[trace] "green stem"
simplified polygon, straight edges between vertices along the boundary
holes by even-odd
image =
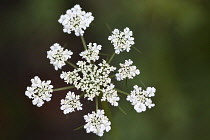
[[[109,78],[113,78],[117,76],[116,75],[113,75],[109,76]]]
[[[106,23],[106,26],[110,32],[112,32],[111,27],[110,28],[109,24]]]
[[[128,84],[128,78],[126,76],[126,88]]]
[[[96,104],[96,112],[98,109],[98,97],[95,98]]]
[[[85,126],[83,125],[81,126],[80,126],[74,129],[74,131],[81,129],[81,128]]]
[[[67,86],[69,87],[65,87],[54,89],[52,90],[54,91],[58,91],[65,90],[73,88],[75,88],[75,86]]]
[[[115,53],[113,53],[108,62],[108,64],[110,64],[115,55]]]
[[[127,115],[127,113],[118,105],[119,110],[125,115]]]
[[[99,54],[99,55],[108,56],[110,56],[110,54],[100,53]]]
[[[106,61],[107,63],[109,59],[109,56],[107,56]]]
[[[82,43],[84,47],[85,50],[87,50],[87,46],[85,40],[83,36],[81,36]]]
[[[81,95],[80,93],[80,98],[84,96],[85,92],[84,91]]]
[[[69,118],[69,114],[67,114],[66,117],[67,120]]]
[[[139,50],[139,49],[134,46],[133,47],[134,49],[141,54],[143,53]]]
[[[67,63],[74,68],[76,68],[77,70],[78,67],[72,63],[68,61],[65,62]]]
[[[146,89],[146,86],[143,81],[139,80],[143,87]]]
[[[120,93],[127,95],[131,95],[129,93],[122,91],[118,89],[114,88],[114,89]]]

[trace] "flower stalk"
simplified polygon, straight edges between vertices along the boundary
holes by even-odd
[[[84,125],[82,125],[78,127],[73,130],[76,131],[84,127]]]
[[[65,62],[74,68],[77,69],[78,67],[72,63],[68,61]]]
[[[117,92],[127,95],[129,95],[129,93],[122,91],[116,88],[114,88]]]
[[[119,110],[125,115],[127,115],[127,113],[119,106],[118,105]]]
[[[81,36],[82,43],[84,47],[85,50],[87,50],[87,46],[85,40],[83,36]]]
[[[96,112],[98,109],[98,97],[95,98],[96,106]]]
[[[69,87],[65,87],[54,89],[52,90],[54,91],[58,91],[70,89],[75,88],[75,86],[67,86]]]
[[[108,62],[109,65],[113,59],[115,55],[115,53],[113,53],[110,58]]]

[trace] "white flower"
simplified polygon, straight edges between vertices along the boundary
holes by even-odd
[[[75,111],[75,109],[79,110],[77,111],[82,110],[82,103],[81,105],[79,98],[80,100],[80,96],[79,95],[75,95],[74,92],[69,91],[66,96],[64,100],[63,98],[61,101],[61,108],[59,109],[63,110],[64,115],[65,114],[70,113]]]
[[[56,43],[49,48],[52,49],[47,52],[47,58],[51,59],[50,60],[50,64],[53,64],[55,69],[56,70],[63,68],[62,67],[62,66],[66,65],[65,62],[66,61],[70,58],[72,57],[70,56],[74,53],[73,52],[63,48],[57,43]]]
[[[74,31],[76,36],[83,36],[84,32],[84,30],[86,30],[87,26],[88,28],[90,24],[94,19],[94,17],[93,17],[91,12],[88,12],[82,11],[80,5],[75,5],[74,7],[68,10],[67,10],[65,15],[61,15],[60,20],[59,18],[58,22],[63,25],[63,31],[66,33],[71,34],[72,31]]]
[[[116,75],[115,74],[117,80],[120,81],[126,79],[124,78],[133,79],[135,76],[140,74],[140,70],[135,67],[137,66],[131,66],[133,63],[133,61],[129,59],[130,60],[125,60],[125,63],[123,64],[120,63],[120,67],[122,67],[118,70],[118,74],[117,72]]]
[[[82,58],[85,58],[89,64],[91,61],[95,61],[94,62],[99,59],[99,55],[98,57],[99,53],[99,51],[100,51],[102,46],[100,45],[95,44],[97,43],[90,43],[86,46],[88,46],[88,49],[80,53],[80,56],[82,56]]]
[[[104,59],[101,64],[100,62],[98,65],[92,64],[87,64],[86,62],[82,61],[78,61],[77,64],[79,68],[78,69],[74,69],[74,71],[70,72],[62,72],[61,76],[60,76],[66,83],[73,84],[77,89],[81,89],[81,91],[85,92],[84,97],[87,97],[87,99],[93,101],[93,97],[94,98],[100,94],[101,92],[106,91],[105,95],[106,94],[111,94],[114,92],[113,96],[113,100],[117,96],[115,91],[111,90],[105,90],[110,86],[111,82],[111,78],[109,78],[109,74],[117,68],[110,66]],[[110,100],[111,104],[114,104],[115,101],[113,101]],[[119,98],[115,99],[117,101],[118,99]]]
[[[147,87],[146,91],[144,90],[142,90],[142,88],[137,86],[136,84],[133,91],[131,91],[131,94],[127,96],[127,100],[131,102],[132,105],[134,105],[134,109],[139,113],[146,111],[146,107],[150,108],[155,106],[155,104],[153,104],[151,99],[148,97],[151,97],[155,95],[156,89],[153,87]]]
[[[147,87],[146,92],[146,93],[148,97],[152,97],[156,95],[154,94],[156,91],[157,90],[153,87]]]
[[[149,107],[148,108],[154,107],[156,105],[154,104],[153,104],[151,99],[146,98],[145,105]]]
[[[138,102],[138,103],[134,105],[134,109],[139,113],[140,113],[144,111],[146,111],[146,107],[145,104],[144,104],[140,102]]]
[[[84,126],[84,129],[85,127],[87,133],[88,133],[92,132],[99,136],[103,136],[104,131],[108,132],[109,131],[111,130],[111,123],[107,117],[107,116],[104,115],[104,110],[97,110],[97,112],[93,111],[92,111],[91,115],[89,112],[88,115],[84,115],[84,119],[86,123]]]
[[[118,106],[118,102],[120,99],[118,95],[117,96],[117,91],[115,90],[114,89],[115,86],[112,84],[110,84],[110,85],[103,89],[102,90],[103,95],[101,101],[106,101],[106,100],[112,104],[110,105],[117,106]]]
[[[123,32],[118,30],[119,29],[114,29],[114,31],[112,31],[112,35],[108,37],[108,41],[109,39],[114,46],[115,52],[117,54],[119,54],[121,52],[126,50],[128,53],[130,50],[130,48],[133,44],[134,46],[134,38],[132,36],[133,34],[128,27],[126,27]]]
[[[53,91],[53,86],[49,84],[52,82],[50,80],[46,81],[41,81],[39,77],[37,76],[35,76],[34,79],[31,79],[31,83],[32,83],[31,87],[27,87],[27,90],[25,91],[25,95],[29,97],[28,98],[32,99],[33,106],[34,105],[38,105],[36,106],[41,107],[44,103],[44,101],[48,101],[47,102],[51,100],[51,98],[52,94],[51,94]]]

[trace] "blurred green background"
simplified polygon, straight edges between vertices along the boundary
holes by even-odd
[[[43,139],[58,140],[92,139],[115,140],[183,140],[210,140],[210,113],[209,104],[210,94],[209,90],[210,78],[210,40],[209,36],[210,30],[210,22],[209,15],[210,9],[208,0],[94,0],[6,0],[0,2],[1,18],[0,26],[1,36],[0,46],[1,48],[0,99],[0,140],[27,140]],[[111,32],[106,28],[107,23],[112,29],[117,28],[121,30],[128,26],[133,32],[135,39],[135,47],[141,50],[142,54],[140,54],[133,49],[128,53],[124,52],[116,56],[112,64],[116,66],[121,62],[129,58],[133,60],[135,65],[141,70],[141,74],[132,80],[128,80],[128,87],[126,87],[124,81],[118,83],[117,87],[129,92],[135,84],[141,85],[140,81],[144,82],[146,86],[154,86],[158,90],[153,100],[157,106],[143,113],[137,114],[125,97],[121,97],[120,106],[127,112],[127,116],[121,113],[118,108],[112,107],[112,112],[109,116],[112,123],[112,129],[101,138],[92,134],[86,134],[84,129],[73,131],[73,129],[84,124],[83,115],[95,109],[94,104],[88,104],[83,101],[84,105],[84,110],[70,114],[67,120],[60,109],[60,99],[64,98],[66,91],[53,93],[52,101],[39,108],[32,105],[31,101],[24,94],[27,86],[30,86],[30,79],[36,75],[40,76],[43,80],[51,79],[55,88],[61,87],[66,85],[59,77],[61,70],[56,72],[46,57],[46,53],[51,45],[56,42],[66,46],[74,52],[74,57],[70,60],[75,63],[79,58],[78,54],[83,48],[80,38],[72,34],[70,35],[62,33],[62,27],[57,21],[61,14],[65,14],[66,10],[71,8],[76,4],[80,4],[83,10],[92,12],[95,19],[91,25],[86,31],[84,36],[87,42],[95,42],[102,45],[104,53],[113,53],[113,48],[111,44],[107,39]],[[66,65],[65,70],[70,68]]]

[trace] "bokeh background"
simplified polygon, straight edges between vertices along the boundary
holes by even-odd
[[[5,0],[0,3],[1,16],[0,27],[1,35],[0,40],[1,53],[0,58],[1,62],[0,83],[0,140],[33,140],[37,139],[64,140],[86,139],[121,140],[178,140],[210,140],[210,107],[210,94],[209,90],[210,78],[210,40],[209,35],[210,31],[209,4],[209,0]],[[83,101],[85,110],[65,116],[60,109],[60,99],[65,97],[66,91],[53,93],[52,101],[39,108],[32,105],[31,101],[24,94],[26,87],[31,85],[30,79],[37,75],[44,80],[50,79],[55,88],[67,86],[59,77],[61,70],[56,72],[46,57],[46,53],[51,45],[56,42],[61,44],[74,52],[73,58],[70,61],[75,62],[80,59],[78,54],[83,48],[80,38],[72,34],[70,35],[62,33],[62,27],[57,21],[61,14],[63,14],[76,4],[80,4],[83,10],[92,12],[95,18],[94,22],[91,25],[86,31],[84,36],[87,42],[95,42],[102,45],[104,53],[113,53],[113,47],[107,39],[110,33],[106,25],[109,25],[112,29],[117,28],[121,30],[128,26],[134,33],[135,41],[135,45],[142,53],[141,55],[133,49],[128,53],[124,52],[116,56],[112,64],[116,66],[121,62],[129,58],[133,60],[135,65],[141,70],[141,74],[132,80],[128,81],[127,88],[124,81],[117,84],[117,87],[129,92],[135,84],[141,85],[142,80],[146,86],[154,86],[158,90],[153,100],[157,106],[143,113],[138,114],[129,103],[125,101],[125,97],[121,97],[120,106],[128,113],[125,115],[116,108],[112,107],[109,114],[112,124],[112,129],[101,138],[92,134],[86,134],[84,129],[73,131],[76,128],[84,124],[83,115],[95,109],[94,103],[87,103]],[[73,69],[65,65],[64,70],[71,70]]]

